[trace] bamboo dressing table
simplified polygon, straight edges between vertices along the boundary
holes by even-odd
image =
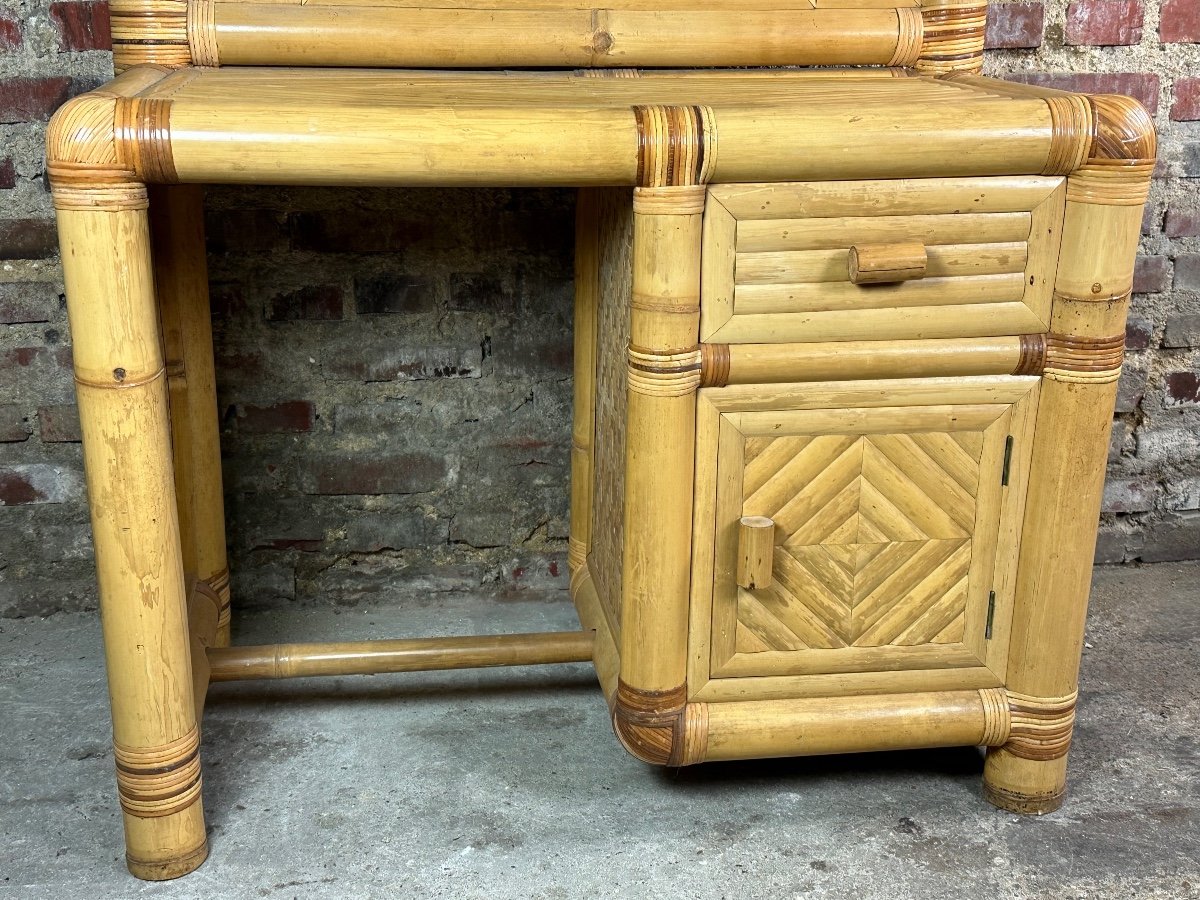
[[[593,660],[625,748],[650,764],[957,745],[986,745],[985,795],[1019,813],[1054,810],[1063,794],[1096,523],[1139,226],[1156,150],[1150,118],[1127,97],[1073,95],[980,78],[985,4],[922,0],[661,0],[588,9],[571,0],[323,0],[295,3],[234,0],[112,0],[116,80],[65,105],[52,120],[47,148],[62,248],[99,579],[118,780],[130,871],[148,880],[182,876],[206,858],[198,725],[210,681]],[[200,188],[212,184],[579,186],[570,562],[581,632],[233,648]]]

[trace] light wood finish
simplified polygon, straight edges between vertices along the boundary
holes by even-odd
[[[203,227],[203,193],[199,186],[159,187],[151,193],[150,218],[156,288],[161,314],[171,415],[175,481],[185,570],[208,584],[219,598],[216,646],[228,645],[230,637],[230,584],[225,537],[216,385]]]
[[[762,516],[744,516],[739,519],[737,557],[737,572],[736,581],[738,586],[750,590],[770,588],[772,583],[772,562],[774,550],[775,523],[769,518]]]
[[[600,256],[603,251],[595,225],[603,198],[602,193],[584,188],[578,192],[575,259],[574,362],[575,369],[571,469],[570,531],[568,549],[568,563],[572,576],[585,562],[590,543],[593,481],[594,477],[594,446],[596,411],[597,321],[601,291]]]
[[[1065,192],[1061,178],[1027,178],[731,185],[712,187],[707,224],[701,326],[701,340],[717,343],[818,342],[976,337],[1039,332],[1047,328]],[[872,273],[863,275],[858,268],[863,250]]]
[[[102,613],[118,789],[124,816],[128,868],[138,877],[155,880],[177,877],[195,868],[207,855],[189,641],[185,589],[170,447],[170,427],[163,352],[160,344],[144,190],[140,190],[141,208],[134,206],[139,188],[130,186],[115,206],[82,209],[76,191],[58,210],[58,228],[62,250]]]
[[[502,666],[536,665],[591,661],[593,657],[593,631],[348,642],[291,644],[214,648],[207,651],[212,681],[390,673]]]
[[[847,271],[849,281],[854,284],[881,284],[924,278],[931,263],[924,244],[917,242],[887,244],[856,244],[849,248]],[[1023,264],[1023,244],[1018,246],[989,254],[981,248],[977,258],[981,261],[996,264],[1001,253],[1008,254],[1015,250]],[[934,265],[930,275],[946,274],[956,270],[951,267],[938,267],[937,263],[942,261],[935,256]],[[975,268],[982,273],[992,274],[992,268],[987,265]]]
[[[711,180],[727,182],[1002,175],[1041,170],[1052,149],[1054,130],[1048,107],[1042,99],[997,97],[934,79],[841,75],[821,79],[778,72],[776,78],[739,80],[726,74],[683,76],[645,73],[639,78],[595,78],[535,73],[465,73],[459,78],[433,78],[404,71],[234,68],[180,70],[142,93],[137,108],[149,124],[139,132],[143,156],[162,172],[151,179],[203,182],[355,184],[563,185],[636,184],[634,106],[700,104],[712,108],[719,123],[720,149]],[[894,137],[896,120],[905,121],[920,140],[896,143]]]
[[[818,343],[734,344],[702,344],[702,386],[721,387],[731,384],[753,384],[835,380],[935,376],[1040,373],[1041,368],[1027,369],[1028,341],[1013,337],[963,338],[944,340],[850,341]]]
[[[1069,348],[1046,373],[1029,478],[1030,503],[1027,507],[1013,615],[1007,676],[1014,724],[1019,719],[1027,725],[1011,742],[989,753],[985,771],[986,795],[998,806],[1020,812],[1044,812],[1056,809],[1062,800],[1090,581],[1089,577],[1104,478],[1107,436],[1115,400],[1121,358],[1110,353],[1123,332],[1132,280],[1132,264],[1140,233],[1140,205],[1129,200],[1145,196],[1156,146],[1150,118],[1133,101],[1094,98],[1093,105],[1100,117],[1086,166],[1068,180],[1062,252],[1057,275],[1051,331],[1057,342]]]

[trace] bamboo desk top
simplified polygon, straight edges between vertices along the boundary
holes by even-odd
[[[657,104],[700,105],[711,108],[717,141],[711,181],[715,183],[972,175],[1037,174],[1046,171],[1058,130],[1043,91],[970,76],[943,79],[890,70],[746,71],[643,72],[637,77],[590,78],[571,73],[457,72],[347,69],[189,68],[173,71],[143,65],[129,70],[100,92],[131,106],[145,175],[151,181],[349,185],[587,185],[636,183],[638,136],[633,106]]]

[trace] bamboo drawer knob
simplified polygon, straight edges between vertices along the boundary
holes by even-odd
[[[849,281],[855,284],[889,283],[917,279],[924,276],[927,264],[927,254],[924,245],[918,242],[885,244],[865,244],[852,246],[849,251],[848,270]]]
[[[758,516],[746,516],[739,519],[739,533],[736,581],[740,587],[752,590],[766,588],[772,584],[772,567],[775,523],[770,518]]]

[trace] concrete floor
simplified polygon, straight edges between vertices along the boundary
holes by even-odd
[[[717,765],[676,772],[652,770],[623,753],[611,733],[602,699],[588,666],[217,686],[209,696],[203,747],[211,857],[196,873],[157,886],[136,881],[123,868],[98,625],[93,615],[0,623],[0,897],[27,898],[427,898],[930,898],[1200,898],[1200,563],[1097,570],[1068,802],[1060,812],[1035,820],[996,811],[980,798],[981,756],[975,748]],[[296,609],[292,615],[248,614],[235,620],[240,642],[565,628],[576,625],[567,603],[400,599],[386,608]]]

